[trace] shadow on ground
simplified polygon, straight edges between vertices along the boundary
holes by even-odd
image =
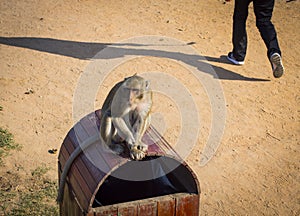
[[[229,63],[224,55],[219,58],[205,56],[205,57],[198,55],[191,55],[179,52],[172,52],[156,49],[145,49],[145,45],[130,43],[132,44],[120,43],[112,44],[106,43],[84,42],[72,41],[47,38],[25,37],[0,37],[0,44],[30,49],[48,53],[70,57],[85,60],[97,59],[98,58],[97,54],[102,50],[109,47],[111,55],[106,56],[105,58],[118,58],[126,55],[159,57],[163,58],[167,58],[179,61],[198,68],[201,71],[212,75],[215,79],[230,80],[257,81],[270,81],[265,79],[247,77],[221,67],[207,63],[207,61],[217,62],[227,64]],[[211,73],[211,66],[213,68],[215,73]],[[188,43],[187,46],[191,45],[195,43]]]

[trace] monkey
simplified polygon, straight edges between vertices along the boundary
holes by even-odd
[[[64,195],[64,187],[66,182],[66,178],[71,167],[75,159],[86,149],[97,142],[102,138],[105,143],[113,150],[120,154],[124,150],[119,143],[125,141],[129,147],[131,159],[140,160],[145,157],[148,147],[140,140],[150,124],[150,112],[152,105],[152,92],[149,87],[149,81],[135,74],[135,75],[126,78],[122,81],[118,83],[112,88],[104,102],[101,110],[102,114],[100,122],[100,133],[90,137],[74,150],[67,160],[61,175],[61,179],[59,183],[59,187],[57,199],[57,203],[61,203]]]
[[[100,122],[100,134],[105,143],[114,151],[119,154],[125,150],[120,143],[125,141],[130,152],[130,157],[135,160],[140,160],[144,158],[149,147],[143,143],[141,139],[150,124],[150,113],[152,105],[152,92],[150,88],[150,82],[135,74],[135,75],[126,78],[122,81],[116,84],[109,93],[103,104],[102,109],[103,115]]]

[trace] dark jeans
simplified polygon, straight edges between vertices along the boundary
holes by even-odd
[[[248,14],[248,8],[249,4],[253,1],[254,12],[256,17],[256,25],[260,32],[262,38],[267,48],[268,52],[267,51],[268,59],[274,53],[279,53],[281,56],[281,52],[279,46],[275,29],[271,21],[272,14],[274,6],[274,0],[235,0],[235,3],[233,19],[233,35],[232,39],[233,47],[233,56],[239,61],[243,61],[246,55],[247,43],[246,22]]]

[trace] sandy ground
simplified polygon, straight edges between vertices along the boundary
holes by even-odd
[[[212,109],[204,86],[196,80],[186,67],[173,60],[159,56],[144,56],[126,62],[115,69],[100,87],[95,102],[95,109],[100,108],[105,96],[114,83],[135,72],[158,71],[175,77],[186,86],[195,102],[201,122],[196,144],[186,160],[197,174],[201,184],[201,215],[300,215],[299,136],[299,57],[300,1],[276,1],[273,18],[277,31],[286,71],[281,79],[273,79],[264,45],[255,26],[255,19],[251,6],[247,24],[249,45],[245,65],[240,67],[229,64],[223,57],[232,49],[231,41],[233,1],[225,3],[220,0],[194,1],[104,1],[88,0],[74,1],[66,0],[40,1],[36,0],[6,1],[1,0],[0,5],[0,105],[4,108],[0,113],[0,126],[6,128],[15,135],[16,141],[23,146],[22,151],[13,153],[6,161],[6,168],[26,173],[43,163],[51,168],[50,177],[57,180],[57,155],[48,154],[48,149],[59,148],[66,134],[73,125],[73,97],[80,77],[92,62],[91,58],[108,44],[118,43],[134,37],[153,35],[172,38],[186,43],[195,42],[191,45],[198,53],[206,58],[206,63],[211,65],[219,77],[212,78],[221,85],[226,103],[226,124],[220,145],[214,157],[204,166],[199,165],[200,155],[209,136],[212,118]],[[156,93],[154,97],[153,112],[164,122],[164,135],[172,145],[180,135],[181,122],[179,109],[169,97]]]

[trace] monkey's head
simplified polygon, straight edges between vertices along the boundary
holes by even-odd
[[[143,99],[145,93],[149,90],[150,82],[142,77],[135,75],[125,79],[124,84],[124,89],[126,92],[129,99],[130,104],[134,104],[139,102],[139,101]]]

